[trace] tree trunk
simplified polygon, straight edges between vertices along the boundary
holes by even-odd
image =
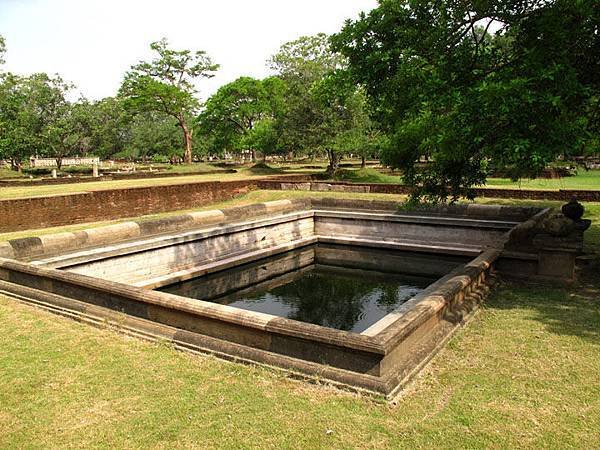
[[[56,161],[58,171],[59,170],[61,170],[62,164],[62,157],[56,157],[55,159]]]
[[[366,165],[366,157],[363,155],[361,155],[361,169],[365,169]]]
[[[23,171],[22,170],[22,163],[20,159],[11,158],[10,163],[11,161],[11,170],[19,172]]]
[[[340,161],[340,157],[338,153],[334,150],[328,149],[327,152],[328,157],[329,161],[329,164],[325,172],[331,176],[332,176],[336,173],[339,168]]]
[[[188,164],[192,164],[192,134],[188,128],[183,118],[179,118],[179,124],[182,129],[184,136],[184,163]]]

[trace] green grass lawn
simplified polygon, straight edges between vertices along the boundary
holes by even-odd
[[[485,187],[496,188],[521,189],[549,190],[568,189],[600,190],[600,170],[595,170],[585,171],[581,168],[576,176],[557,179],[524,179],[516,182],[509,179],[499,178],[488,178]],[[396,175],[384,174],[373,168],[368,168],[364,169],[345,169],[340,171],[334,180],[362,183],[403,183],[402,176]]]
[[[109,329],[97,329],[32,308],[0,295],[0,448],[62,447],[139,448],[406,448],[597,448],[600,414],[600,263],[583,271],[579,284],[565,289],[500,283],[469,325],[456,334],[423,374],[392,404],[289,379],[275,370],[225,362],[209,356],[183,354],[164,344],[153,344],[122,336]],[[308,195],[346,197],[351,194],[259,191],[203,209]],[[586,204],[587,214],[595,223],[586,236],[587,247],[600,253],[600,203]],[[485,199],[486,203],[557,205],[561,203]],[[401,196],[352,194],[352,197],[401,200]]]
[[[527,179],[515,182],[509,179],[499,178],[489,178],[487,181],[487,187],[496,187],[520,189],[552,190],[563,189],[600,190],[600,170],[593,170],[587,171],[579,169],[576,176],[553,179],[548,179],[540,178],[531,180]]]
[[[249,167],[241,169],[236,173],[223,173],[200,175],[179,176],[160,178],[156,178],[125,180],[103,181],[52,185],[22,186],[0,187],[0,200],[5,199],[54,195],[60,195],[72,193],[90,192],[100,190],[166,185],[183,184],[207,181],[227,181],[249,179],[280,173],[271,171],[255,170]],[[292,175],[297,173],[304,174],[310,172],[301,172],[290,171],[281,173]]]

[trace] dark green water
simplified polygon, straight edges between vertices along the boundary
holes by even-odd
[[[294,281],[269,290],[260,290],[240,296],[236,295],[219,299],[220,303],[248,310],[257,311],[332,328],[356,332],[361,332],[422,290],[425,286],[407,282],[392,276],[385,278],[377,276],[370,278],[363,273],[355,276],[343,275],[313,268]]]
[[[256,312],[260,312],[337,329],[355,332],[362,332],[406,301],[413,297],[438,278],[440,274],[423,273],[423,267],[434,267],[443,264],[436,256],[426,257],[428,262],[424,265],[422,255],[415,257],[420,269],[420,275],[357,269],[362,263],[379,264],[386,253],[350,251],[313,246],[235,268],[160,289],[173,294],[210,301]],[[322,260],[339,255],[345,266],[334,266],[329,259],[324,265]],[[405,263],[409,265],[413,256],[407,255]],[[351,261],[347,257],[347,253],[352,255]]]

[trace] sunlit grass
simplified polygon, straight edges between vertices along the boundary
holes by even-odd
[[[576,176],[553,179],[538,178],[536,179],[525,179],[518,181],[513,181],[509,179],[499,178],[489,178],[487,181],[487,187],[497,187],[521,189],[540,189],[545,190],[568,189],[600,190],[600,170],[593,170],[587,171],[579,169]]]

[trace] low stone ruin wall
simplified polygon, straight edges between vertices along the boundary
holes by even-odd
[[[261,180],[258,184],[258,189],[282,190],[325,191],[340,192],[408,195],[411,191],[410,186],[399,184],[330,182],[281,180]],[[567,201],[574,197],[581,201],[600,202],[600,190],[531,190],[484,188],[476,188],[475,193],[476,197],[503,198],[545,200]]]
[[[99,164],[101,158],[97,157],[76,157],[72,158],[62,158],[62,166],[75,166],[86,165]],[[30,167],[57,167],[57,162],[55,158],[40,158],[30,157]]]

